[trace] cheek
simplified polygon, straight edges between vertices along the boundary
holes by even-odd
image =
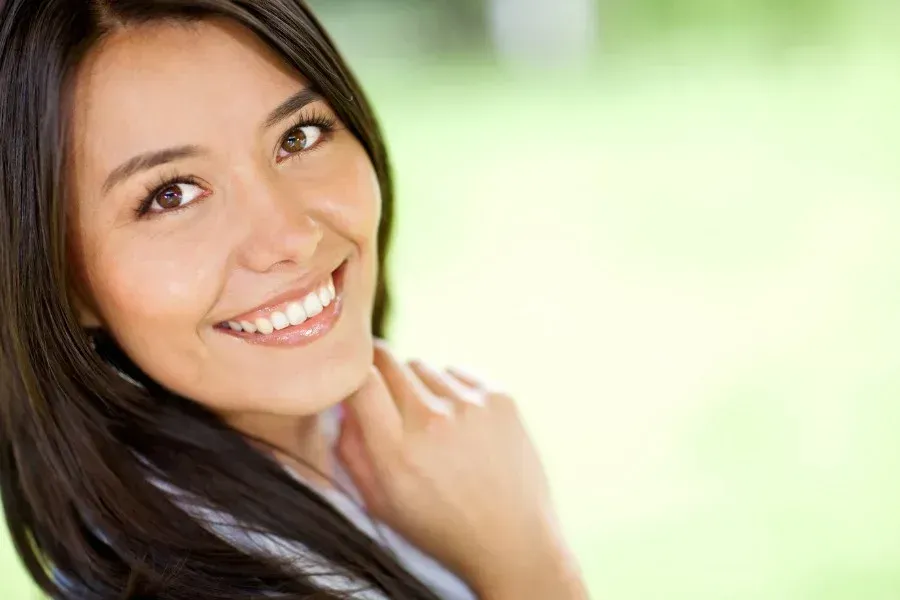
[[[190,261],[180,260],[138,259],[128,260],[114,260],[106,262],[102,278],[95,278],[93,286],[98,303],[111,320],[135,323],[142,321],[161,322],[179,321],[197,311],[198,285],[197,270],[190,268]]]
[[[101,248],[89,255],[85,265],[92,297],[102,319],[129,355],[152,376],[161,371],[172,374],[180,373],[182,377],[191,377],[196,369],[198,349],[195,343],[198,325],[214,300],[217,288],[215,253],[198,243],[188,246],[173,242],[149,244],[153,253],[148,253],[146,241],[134,236],[114,235],[107,238]]]
[[[364,291],[364,297],[367,304],[367,322],[371,317],[371,311],[374,300],[377,282],[378,246],[378,232],[382,209],[382,201],[378,179],[367,156],[361,152],[361,157],[356,161],[349,173],[353,175],[344,180],[349,189],[344,190],[348,198],[357,198],[356,202],[347,203],[342,212],[343,219],[347,224],[348,230],[359,251],[362,270],[360,283]]]
[[[343,156],[341,160],[334,161],[331,169],[321,171],[318,176],[326,193],[322,195],[322,201],[317,204],[316,211],[321,213],[320,218],[331,223],[336,231],[354,242],[365,252],[373,252],[377,238],[377,230],[381,215],[382,201],[377,176],[368,157],[358,142],[354,140],[350,148],[342,149]]]

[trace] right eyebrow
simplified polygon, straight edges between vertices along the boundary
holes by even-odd
[[[272,110],[263,123],[264,128],[269,128],[281,121],[302,108],[308,104],[322,99],[322,96],[316,91],[310,87],[306,87],[289,97],[278,106]]]
[[[117,185],[135,174],[172,161],[198,155],[202,153],[200,146],[190,145],[185,145],[161,150],[148,152],[137,155],[129,159],[114,169],[108,176],[102,188],[104,194]]]

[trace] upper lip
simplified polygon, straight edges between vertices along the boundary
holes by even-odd
[[[319,289],[327,280],[328,276],[332,275],[344,263],[342,262],[331,270],[318,272],[304,278],[303,282],[295,285],[289,289],[271,297],[264,302],[249,310],[220,322],[221,325],[230,321],[235,322],[246,321],[253,322],[256,318],[265,317],[275,311],[278,307],[286,302],[293,300],[299,301],[309,294]]]

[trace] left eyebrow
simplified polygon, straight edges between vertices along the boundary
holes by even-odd
[[[269,113],[264,123],[264,128],[269,128],[311,103],[322,99],[321,95],[312,89],[308,87],[301,90],[287,99]]]
[[[195,156],[204,153],[200,147],[193,145],[188,145],[144,153],[130,159],[113,170],[106,179],[102,188],[103,194],[107,193],[114,187],[137,173],[151,169],[157,166],[178,160]]]

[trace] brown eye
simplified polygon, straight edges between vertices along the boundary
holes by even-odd
[[[278,152],[278,158],[283,159],[288,158],[293,155],[309,150],[317,144],[323,136],[323,128],[313,125],[306,126],[298,126],[288,132],[282,140]]]
[[[154,198],[148,209],[149,212],[161,212],[182,207],[192,202],[204,194],[205,190],[201,187],[197,185],[189,183],[174,183],[162,189]]]
[[[179,185],[172,185],[160,192],[156,199],[156,203],[164,210],[176,208],[181,204],[184,195]]]
[[[281,150],[289,154],[292,154],[304,150],[307,142],[307,137],[302,128],[296,128],[285,137],[281,145]]]

